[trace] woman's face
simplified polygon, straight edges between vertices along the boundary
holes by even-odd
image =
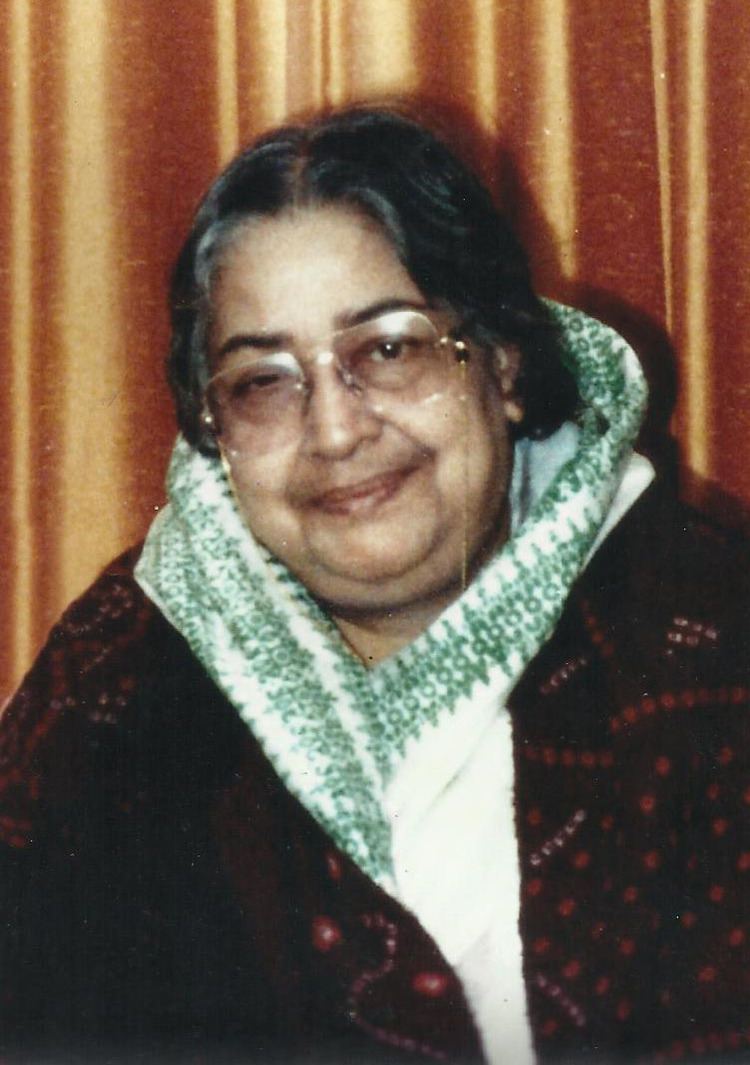
[[[332,334],[353,320],[365,318],[379,307],[422,308],[442,331],[457,324],[450,315],[430,307],[379,228],[353,209],[313,206],[247,222],[235,234],[221,260],[213,286],[209,358],[212,374],[222,369],[227,358],[253,358],[257,340],[277,335],[307,369],[312,388],[297,431],[279,445],[227,452],[239,504],[255,537],[288,566],[316,597],[343,611],[393,610],[444,596],[460,586],[463,566],[482,561],[503,538],[511,454],[499,381],[486,354],[474,349],[464,372],[454,372],[451,388],[417,403],[376,404],[346,384],[326,356],[310,357],[325,350]]]

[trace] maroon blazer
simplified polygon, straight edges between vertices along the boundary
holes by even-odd
[[[482,1061],[479,1039],[457,978],[419,923],[356,868],[281,783],[251,734],[187,647],[132,580],[133,553],[115,562],[65,614],[0,723],[0,1045],[8,1061],[35,1061],[68,1053],[96,1061],[317,1062]],[[743,1058],[750,1052],[750,604],[746,548],[651,488],[617,527],[573,589],[560,624],[513,692],[517,825],[522,876],[521,926],[529,1013],[539,1059],[572,1062]]]

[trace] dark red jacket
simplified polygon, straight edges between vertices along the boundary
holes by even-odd
[[[94,1060],[365,1063],[418,1060],[480,1061],[479,1040],[456,978],[418,922],[353,866],[280,782],[245,726],[175,632],[133,582],[131,555],[116,562],[65,615],[0,723],[0,1040],[8,1061],[53,1060],[65,1050]],[[539,1058],[571,1062],[743,1058],[750,1048],[750,604],[746,549],[651,489],[612,533],[574,589],[554,636],[527,671],[512,696],[517,772],[517,819],[522,875],[521,919],[530,1015]]]

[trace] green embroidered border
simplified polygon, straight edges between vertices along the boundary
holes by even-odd
[[[608,510],[618,482],[618,472],[636,434],[646,402],[646,385],[629,348],[615,333],[574,309],[550,305],[564,331],[566,354],[586,404],[576,456],[564,466],[518,530],[467,591],[414,643],[370,672],[346,648],[334,624],[286,568],[253,542],[240,518],[220,463],[192,452],[182,440],[176,446],[168,478],[170,503],[151,528],[137,572],[139,579],[255,733],[284,782],[364,871],[387,888],[391,881],[390,829],[383,806],[384,790],[410,745],[493,677],[511,685],[551,633]]]

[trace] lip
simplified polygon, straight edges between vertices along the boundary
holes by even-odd
[[[347,515],[373,510],[393,498],[400,490],[405,481],[410,477],[415,469],[410,467],[386,472],[349,485],[334,488],[313,498],[310,503],[312,507],[330,514]]]

